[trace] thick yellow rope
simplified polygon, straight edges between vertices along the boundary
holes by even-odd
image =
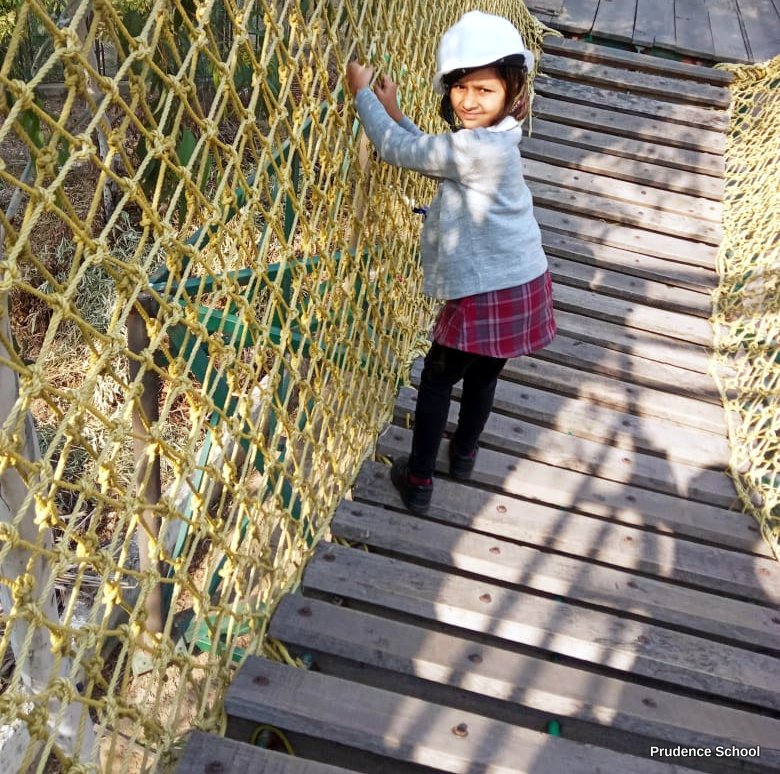
[[[732,454],[730,470],[745,509],[755,515],[765,539],[780,560],[780,165],[777,158],[780,147],[780,56],[761,65],[723,67],[733,72],[731,115],[725,158],[726,163],[723,220],[724,236],[718,259],[720,282],[714,297],[713,322],[715,333],[716,366],[714,371],[725,404]]]
[[[261,651],[286,661],[293,658],[265,636],[269,614],[282,594],[297,585],[303,566],[387,418],[430,309],[422,302],[416,258],[419,222],[410,209],[431,195],[425,180],[372,162],[361,166],[351,107],[340,95],[339,80],[347,60],[358,54],[399,79],[406,110],[430,130],[437,127],[429,82],[439,35],[472,4],[421,2],[154,2],[143,5],[77,0],[57,22],[39,0],[29,0],[0,31],[0,228],[0,372],[10,376],[10,402],[0,420],[0,480],[24,483],[11,518],[0,522],[0,566],[23,568],[2,578],[12,604],[2,611],[0,718],[20,721],[42,746],[41,772],[55,749],[56,707],[81,706],[83,723],[97,723],[98,755],[64,762],[69,771],[149,766],[166,757],[189,727],[220,730],[220,699],[242,654]],[[720,379],[729,412],[737,487],[776,550],[778,531],[778,351],[777,224],[778,60],[759,68],[737,69],[727,163],[726,228],[716,306]],[[495,0],[476,5],[512,18],[538,52],[543,29],[518,2]],[[32,696],[24,681],[35,631],[47,633],[49,673],[36,675],[43,688]],[[40,459],[24,448],[25,420],[31,413],[43,449]],[[95,50],[104,52],[116,74],[101,76]],[[155,623],[161,586],[171,610]],[[159,466],[162,497],[148,498]],[[141,346],[128,346],[128,327],[141,333]],[[46,612],[56,584],[57,616]],[[399,30],[427,30],[411,42]]]
[[[0,228],[0,372],[8,376],[10,402],[0,420],[0,476],[23,483],[13,513],[0,524],[0,567],[19,568],[0,579],[11,595],[3,613],[0,658],[11,667],[3,676],[0,717],[20,720],[43,753],[38,771],[56,750],[53,728],[75,706],[77,749],[89,744],[84,725],[96,723],[98,756],[83,748],[69,770],[143,768],[163,759],[189,727],[218,730],[223,720],[218,708],[236,662],[249,651],[291,658],[264,637],[269,613],[282,594],[296,585],[304,564],[385,423],[430,309],[422,300],[416,257],[420,222],[412,207],[429,199],[431,186],[417,176],[360,159],[351,101],[343,99],[339,81],[349,59],[357,55],[400,81],[405,109],[429,129],[439,128],[430,83],[438,38],[471,3],[233,0],[126,2],[76,0],[55,20],[41,0],[29,0],[0,23]],[[512,18],[538,52],[543,29],[518,2],[495,0],[477,5]],[[48,632],[47,673],[36,676],[43,687],[32,696],[25,683],[33,632]],[[31,413],[43,449],[40,459],[23,447],[25,420]],[[426,30],[413,40],[398,31]]]

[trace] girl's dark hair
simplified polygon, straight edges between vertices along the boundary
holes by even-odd
[[[506,91],[506,98],[504,112],[501,118],[511,116],[520,122],[527,116],[529,108],[527,76],[527,70],[523,58],[519,57],[522,63],[518,62],[513,56],[493,63],[478,67],[459,69],[446,74],[442,80],[448,92],[441,98],[440,114],[453,130],[457,130],[457,120],[449,96],[449,90],[456,82],[470,73],[488,67],[495,67],[498,77],[503,81]]]

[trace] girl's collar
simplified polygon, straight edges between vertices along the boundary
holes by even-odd
[[[511,116],[506,116],[498,123],[487,127],[487,130],[496,132],[503,131],[507,131],[513,129],[519,125],[518,121]]]

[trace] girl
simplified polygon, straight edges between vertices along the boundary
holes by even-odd
[[[415,514],[424,514],[430,506],[437,453],[446,426],[452,387],[463,378],[462,398],[457,428],[449,445],[450,476],[468,480],[473,470],[480,437],[492,407],[498,377],[507,359],[536,351],[550,343],[555,334],[550,276],[529,191],[523,179],[519,144],[523,133],[519,123],[528,112],[526,75],[534,60],[515,27],[504,18],[472,10],[446,31],[439,45],[433,87],[441,97],[440,113],[453,130],[441,135],[426,135],[399,110],[396,85],[387,77],[380,79],[373,93],[369,87],[374,70],[351,61],[347,68],[347,82],[367,135],[384,161],[425,174],[440,181],[428,211],[422,235],[421,257],[426,294],[446,301],[435,326],[431,348],[425,360],[417,401],[411,455],[395,460],[390,476],[406,507]]]

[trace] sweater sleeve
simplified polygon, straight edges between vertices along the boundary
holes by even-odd
[[[470,171],[473,165],[472,155],[468,151],[468,138],[450,133],[439,135],[429,135],[421,132],[413,133],[398,124],[390,117],[373,92],[368,88],[362,88],[356,96],[356,107],[366,133],[382,159],[392,165],[414,170],[433,177],[460,180]]]
[[[405,130],[411,134],[415,135],[419,135],[423,134],[422,130],[417,127],[414,123],[408,116],[404,115],[398,125]]]

